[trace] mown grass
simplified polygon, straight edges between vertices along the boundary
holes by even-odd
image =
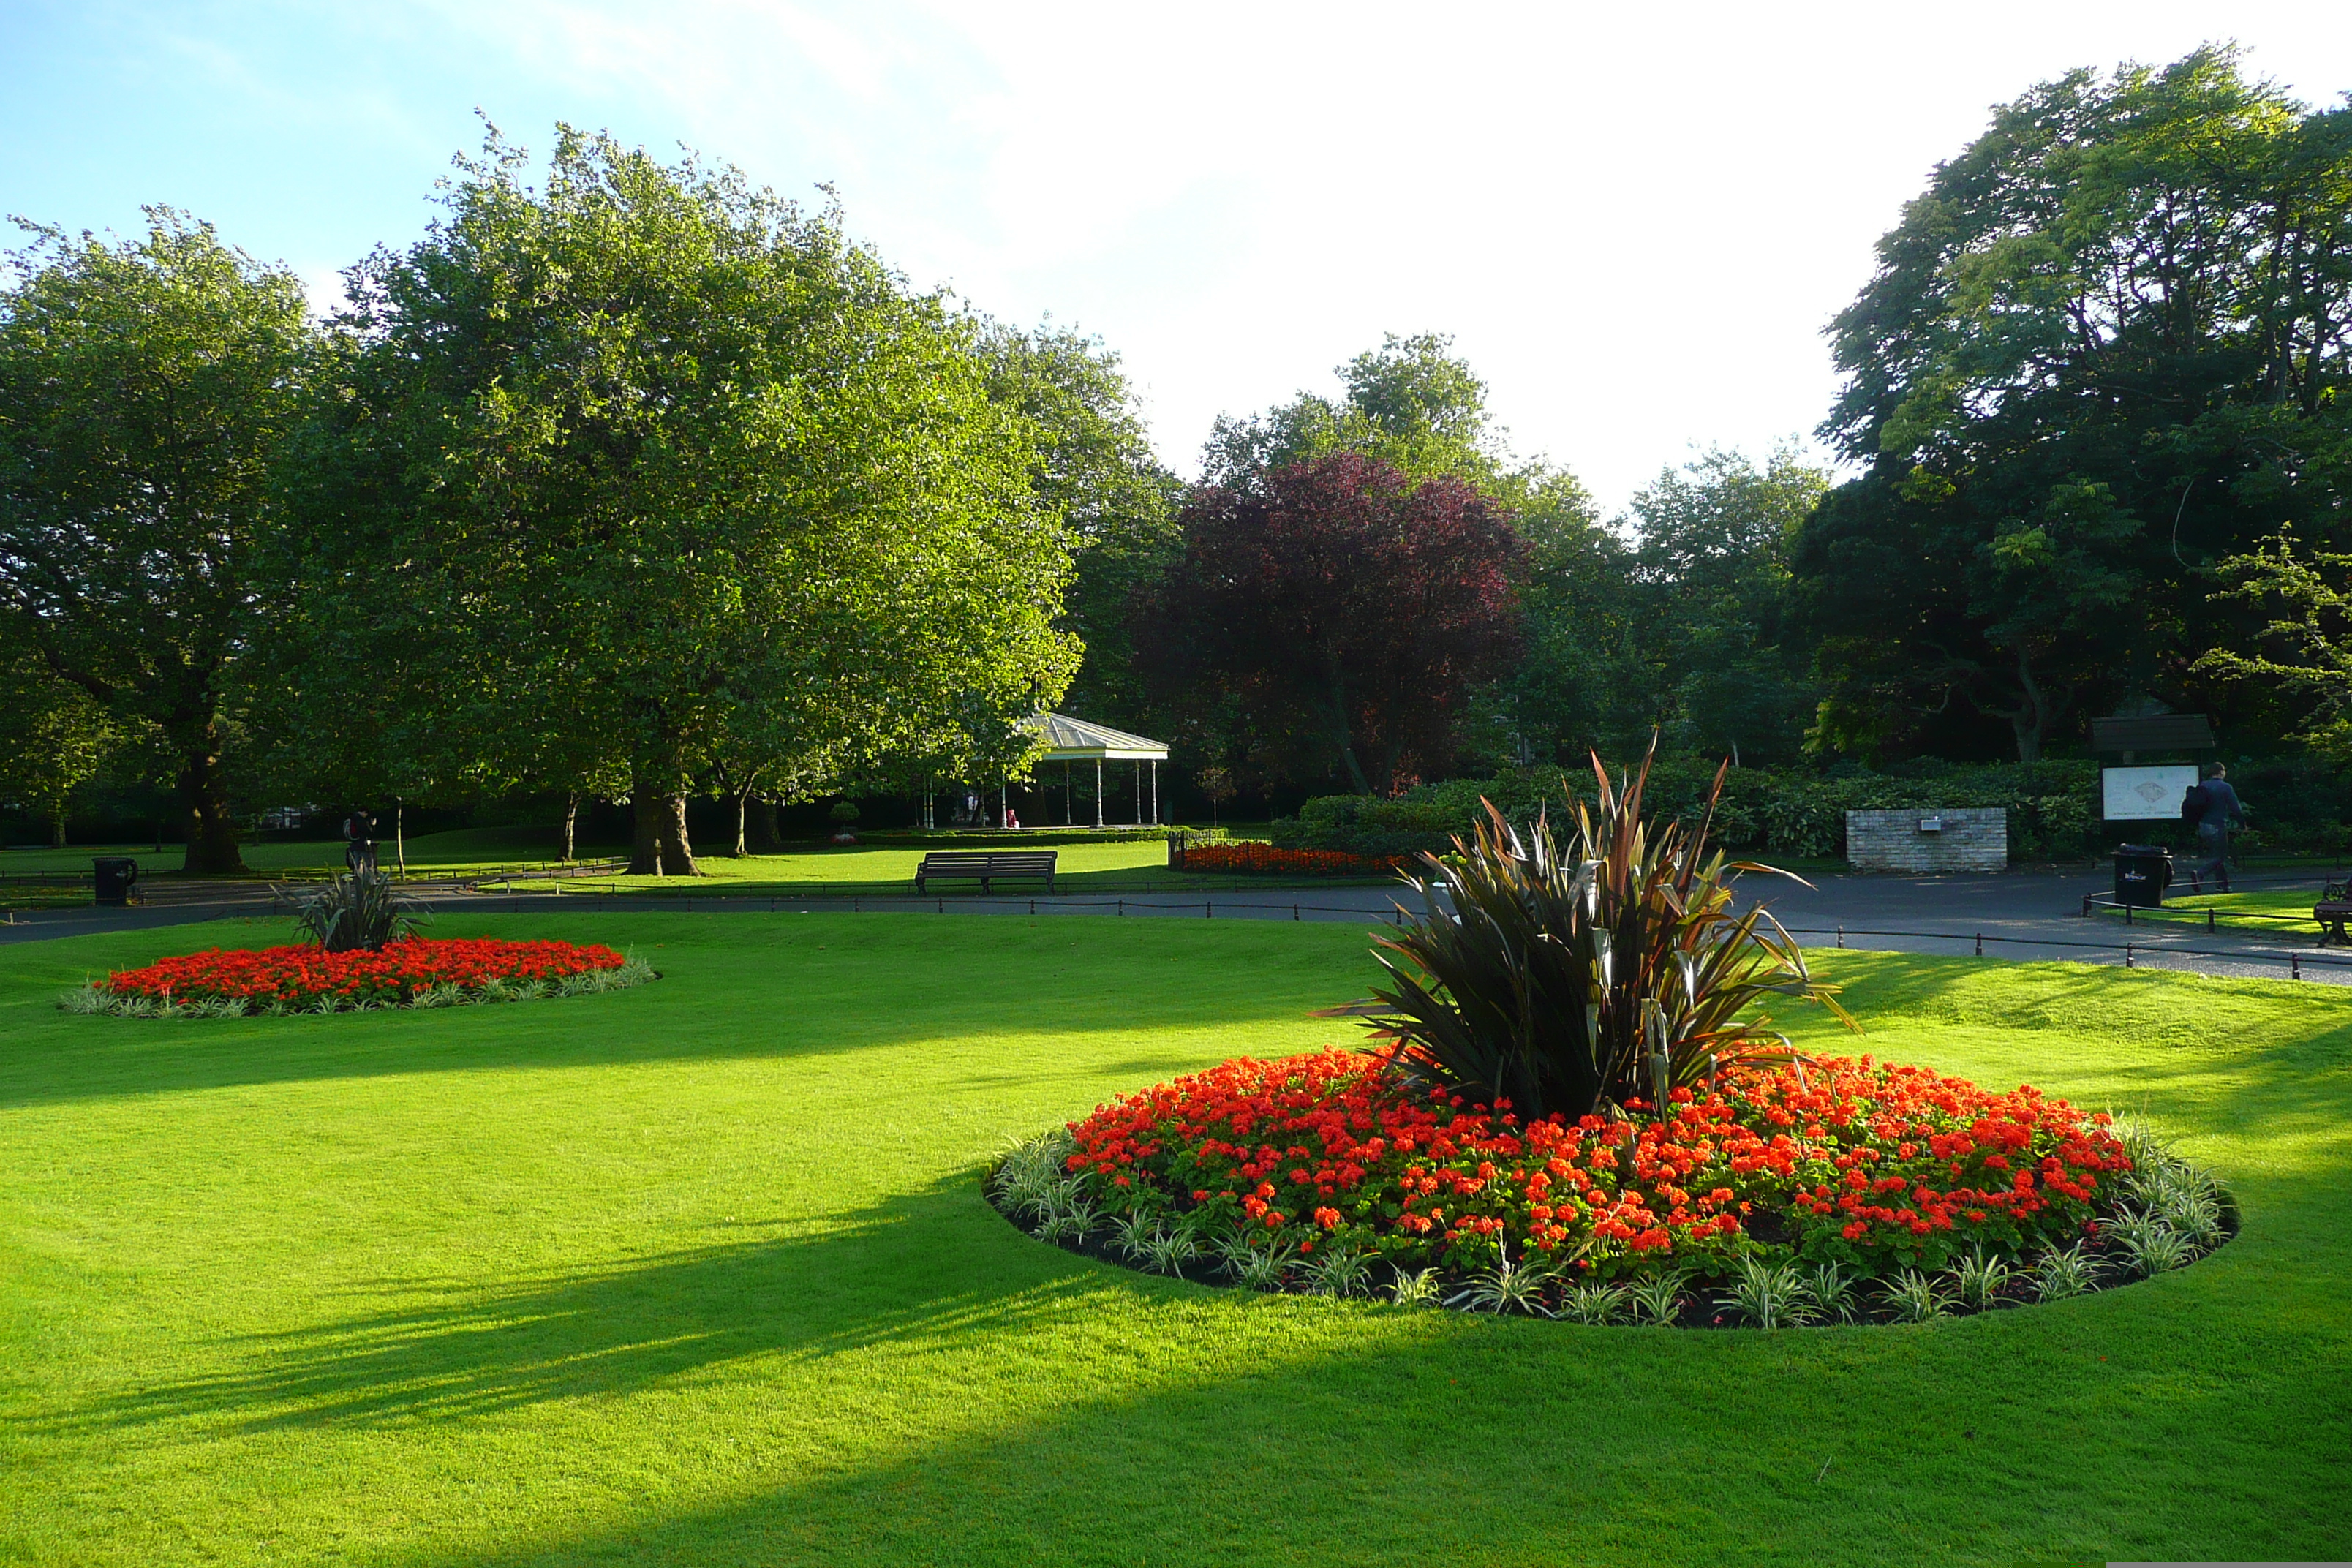
[[[1210,1289],[1093,1264],[1018,1235],[982,1202],[977,1173],[1000,1142],[1189,1067],[1345,1037],[1307,1010],[1358,994],[1370,975],[1360,931],[1307,924],[833,916],[550,914],[444,921],[439,933],[554,934],[633,945],[666,972],[658,984],[604,997],[432,1013],[172,1023],[58,1015],[49,996],[87,972],[195,946],[196,932],[147,931],[0,950],[0,1562],[329,1562],[378,1564],[1995,1562],[2061,1558],[2343,1558],[2352,1231],[2342,1188],[2352,1136],[2352,998],[2331,987],[1858,952],[1824,953],[1880,1053],[2145,1113],[2232,1185],[2246,1222],[2235,1243],[2183,1273],[2073,1302],[1916,1328],[1682,1333],[1458,1316]],[[284,928],[205,926],[200,941],[278,939]]]
[[[2133,921],[2156,921],[2258,933],[2301,944],[2319,935],[2321,929],[2312,912],[2321,895],[2322,884],[2316,879],[2305,886],[2255,889],[2240,892],[2200,894],[2182,891],[2178,884],[2162,908],[2133,910]],[[2099,907],[2099,912],[2120,923],[2124,917],[2121,910]]]
[[[551,829],[499,827],[451,830],[406,837],[403,847],[410,873],[458,874],[555,863],[555,835]],[[23,848],[0,851],[0,874],[65,871],[87,876],[94,857],[122,855],[136,859],[144,877],[176,875],[184,862],[185,847],[170,843],[158,851],[151,842],[115,846],[72,846],[63,850]],[[239,848],[248,870],[260,875],[342,870],[344,847],[340,839],[246,842]],[[388,870],[394,862],[394,845],[388,824],[381,826],[379,862]],[[627,850],[591,850],[583,846],[581,858]]]
[[[571,884],[571,890],[819,893],[908,893],[926,849],[918,846],[828,846],[778,855],[734,857],[702,854],[696,858],[703,875],[693,879],[630,877],[583,879]],[[1169,869],[1167,844],[1157,839],[1044,845],[1056,855],[1056,890],[1071,893],[1109,889],[1152,890],[1196,886],[1200,879]],[[931,890],[950,895],[978,891],[978,883],[950,880]],[[1042,881],[1005,882],[1004,890],[1045,892]],[[1015,851],[1030,846],[1009,842],[1000,847]],[[949,847],[961,852],[978,846],[958,844]]]

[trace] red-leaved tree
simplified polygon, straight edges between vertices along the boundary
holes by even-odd
[[[1339,762],[1357,791],[1391,792],[1412,776],[1443,770],[1470,689],[1504,672],[1518,649],[1518,616],[1511,573],[1526,548],[1505,513],[1468,483],[1446,477],[1414,484],[1394,467],[1352,452],[1279,468],[1249,492],[1215,487],[1196,490],[1181,517],[1187,551],[1157,609],[1157,625],[1139,628],[1163,689],[1236,701],[1261,737],[1287,735]]]

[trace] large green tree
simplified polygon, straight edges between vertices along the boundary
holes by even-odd
[[[1854,747],[1917,742],[1957,711],[2003,726],[2019,757],[2031,759],[2075,716],[2121,699],[2198,701],[2211,694],[2191,666],[2234,622],[2209,595],[2210,568],[2287,521],[2324,544],[2344,538],[2352,310],[2352,109],[2311,112],[2243,73],[2230,50],[2205,48],[2165,68],[2072,73],[2002,108],[1985,134],[1937,173],[1879,247],[1879,272],[1832,328],[1846,387],[1822,433],[1865,472],[1817,510],[1794,555],[1798,598],[1831,689],[1823,733]]]
[[[47,823],[52,847],[65,847],[68,814],[77,795],[97,775],[117,737],[104,709],[81,688],[56,678],[37,657],[27,653],[0,659],[0,798],[35,812]]]
[[[298,280],[223,244],[211,227],[158,206],[143,237],[114,243],[44,227],[8,258],[13,276],[0,298],[0,612],[51,675],[87,694],[120,730],[152,732],[172,756],[185,820],[190,874],[241,870],[227,773],[234,670],[256,630],[255,544],[270,522],[270,470],[286,430],[298,416],[315,340]]]
[[[1118,357],[1094,338],[1052,326],[1024,332],[998,325],[982,338],[991,396],[1026,420],[1036,438],[1031,486],[1039,508],[1061,519],[1076,560],[1066,596],[1063,626],[1084,644],[1085,658],[1065,699],[1081,715],[1130,728],[1152,721],[1138,665],[1135,627],[1139,598],[1173,565],[1182,549],[1175,514],[1182,486],[1154,457],[1139,410]]]
[[[1797,533],[1828,489],[1827,473],[1805,462],[1793,445],[1776,447],[1761,466],[1740,452],[1712,448],[1635,494],[1631,510],[1636,542],[1630,577],[1640,659],[1621,665],[1647,693],[1653,720],[1674,742],[1753,763],[1794,761],[1814,700],[1807,671],[1784,646],[1791,552]]]
[[[721,166],[662,163],[612,141],[561,128],[543,182],[528,184],[524,154],[493,136],[483,158],[466,161],[425,239],[353,269],[345,386],[303,445],[301,582],[283,603],[291,647],[335,651],[309,664],[308,706],[384,712],[383,731],[415,746],[420,774],[496,785],[625,774],[637,816],[636,870],[692,872],[683,800],[698,780],[818,777],[895,755],[953,761],[991,746],[1066,683],[1077,650],[1053,625],[1069,562],[1061,521],[1033,494],[1031,424],[991,394],[980,329],[844,237],[836,214],[804,212]]]

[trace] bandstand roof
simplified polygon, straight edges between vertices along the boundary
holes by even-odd
[[[1146,761],[1167,760],[1170,752],[1166,743],[1062,714],[1049,712],[1024,721],[1024,727],[1033,732],[1042,732],[1048,745],[1042,761],[1118,760]]]

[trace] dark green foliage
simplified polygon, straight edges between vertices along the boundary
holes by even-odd
[[[1643,819],[1647,764],[1619,790],[1594,760],[1598,811],[1575,805],[1573,840],[1559,847],[1546,816],[1517,828],[1490,804],[1475,834],[1446,860],[1423,856],[1420,875],[1407,878],[1423,907],[1393,936],[1375,939],[1390,986],[1333,1014],[1367,1017],[1405,1068],[1485,1103],[1505,1099],[1524,1116],[1582,1115],[1639,1100],[1658,1107],[1673,1088],[1696,1086],[1739,1061],[1790,1060],[1789,1043],[1749,1008],[1769,994],[1821,1003],[1843,1018],[1832,985],[1812,980],[1798,945],[1760,908],[1735,917],[1726,871],[1767,870],[1707,853],[1711,810],[1692,827]]]
[[[1944,165],[1879,246],[1880,271],[1833,325],[1845,390],[1822,434],[1866,471],[1815,513],[1794,552],[1799,618],[1830,689],[1818,740],[1856,756],[1899,754],[1948,742],[1959,718],[1987,739],[2004,728],[2022,761],[2111,705],[2150,695],[2179,710],[2258,712],[2190,669],[2200,654],[2250,638],[2253,617],[2211,599],[2211,569],[2290,521],[2318,548],[2342,548],[2352,428],[2344,323],[2352,313],[2352,109],[2311,111],[2243,72],[2231,50],[2205,47],[2166,68],[2073,72],[1999,110],[1986,133]]]
[[[1758,768],[1727,768],[1713,806],[1714,837],[1724,845],[1808,858],[1842,856],[1847,810],[1997,806],[2009,810],[2011,853],[2016,859],[2078,858],[2100,848],[2097,763],[2071,761],[1958,767],[1915,763],[1900,775],[1857,771],[1840,776]],[[1531,769],[1417,787],[1391,801],[1339,796],[1309,798],[1297,818],[1276,823],[1272,837],[1279,846],[1388,854],[1442,851],[1476,821],[1489,800],[1511,821],[1523,823],[1597,795],[1575,790],[1555,771]],[[1684,753],[1658,759],[1645,792],[1656,816],[1691,820],[1706,808],[1713,783],[1712,764]]]

